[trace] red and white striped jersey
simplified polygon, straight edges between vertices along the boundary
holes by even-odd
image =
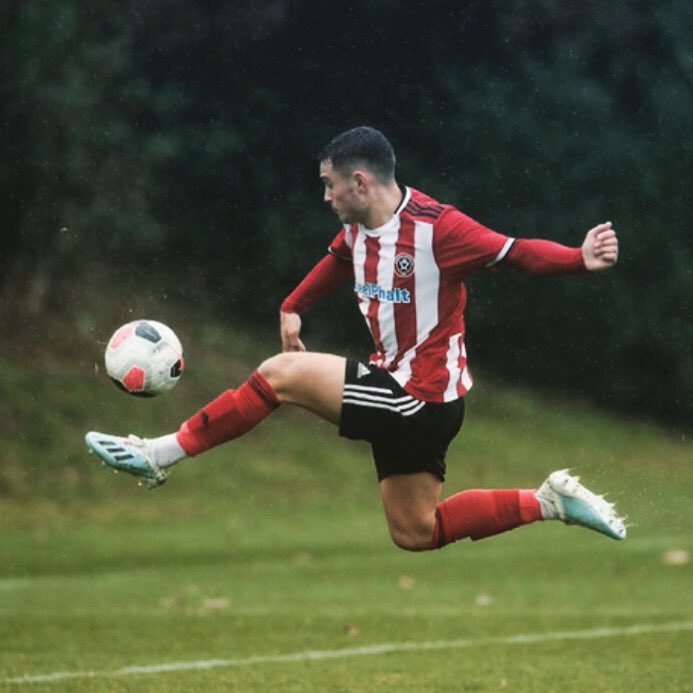
[[[330,246],[330,252],[339,258],[353,262],[355,290],[361,312],[374,339],[376,350],[369,362],[389,371],[406,392],[419,399],[431,402],[449,402],[464,395],[473,386],[466,359],[464,313],[466,298],[464,278],[472,272],[492,267],[505,257],[513,245],[514,239],[486,228],[450,205],[445,205],[414,189],[406,188],[403,201],[391,219],[379,229],[368,229],[357,223],[343,227]]]

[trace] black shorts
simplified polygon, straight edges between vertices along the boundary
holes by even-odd
[[[448,447],[461,428],[464,416],[464,399],[460,398],[449,403],[428,403],[417,399],[406,393],[388,372],[372,365],[368,366],[348,358],[346,368],[345,383],[339,432],[341,436],[351,439],[370,441],[379,481],[390,476],[428,471],[444,482],[446,469],[445,459]]]

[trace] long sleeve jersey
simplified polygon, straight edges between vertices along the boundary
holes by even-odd
[[[448,402],[465,395],[472,385],[464,340],[465,333],[466,277],[476,272],[492,269],[504,264],[535,274],[562,275],[586,271],[580,248],[570,248],[550,241],[513,238],[487,228],[451,206],[443,204],[412,188],[405,188],[402,203],[388,222],[379,228],[369,229],[359,224],[344,225],[329,247],[329,252],[282,304],[282,311],[301,313],[343,284],[352,280],[359,307],[375,343],[375,350],[370,359],[371,364],[389,371],[406,392],[423,401]]]

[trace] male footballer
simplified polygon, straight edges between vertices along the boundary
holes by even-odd
[[[167,435],[147,439],[89,432],[85,442],[108,466],[128,472],[153,487],[163,483],[176,463],[244,435],[284,403],[302,407],[337,425],[341,436],[369,441],[390,534],[396,546],[412,551],[435,549],[465,538],[481,539],[537,521],[554,519],[592,529],[614,539],[625,539],[626,526],[612,504],[588,490],[566,470],[554,471],[538,489],[467,489],[441,500],[446,471],[446,451],[463,424],[465,396],[472,386],[465,345],[466,278],[474,273],[509,267],[532,274],[557,276],[606,270],[618,262],[618,239],[610,221],[589,229],[580,248],[544,240],[513,238],[485,227],[455,208],[396,181],[394,150],[384,135],[371,127],[358,127],[336,136],[319,155],[319,172],[325,199],[342,224],[328,251],[281,305],[280,324],[283,352],[268,359],[237,389],[228,389]],[[308,352],[301,339],[301,316],[315,304],[349,282],[376,347],[369,360],[359,361],[332,354]]]

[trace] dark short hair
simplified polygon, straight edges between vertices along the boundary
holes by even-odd
[[[366,126],[360,126],[342,133],[330,141],[319,154],[319,162],[329,160],[332,164],[333,168],[343,175],[349,174],[360,165],[368,169],[383,182],[388,182],[394,179],[395,173],[396,158],[392,146],[388,140],[381,132],[374,128]]]

